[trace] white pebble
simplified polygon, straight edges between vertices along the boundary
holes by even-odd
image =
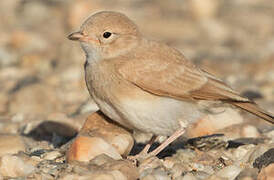
[[[242,170],[239,166],[231,165],[232,166],[228,166],[217,172],[216,175],[222,178],[229,178],[227,179],[232,180],[236,178],[237,176]]]
[[[8,155],[6,155],[2,157],[0,161],[0,174],[4,176],[15,177],[25,176],[29,174],[34,171],[35,167],[32,165],[23,161],[22,159],[16,156]]]
[[[43,154],[43,157],[42,158],[46,160],[53,160],[61,156],[62,154],[60,152],[56,151],[53,151]]]

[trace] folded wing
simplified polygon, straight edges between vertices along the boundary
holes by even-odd
[[[223,82],[212,75],[198,68],[193,64],[185,59],[182,55],[180,60],[176,59],[172,59],[167,60],[163,59],[143,59],[129,60],[118,69],[119,73],[128,81],[134,84],[140,88],[156,95],[170,97],[181,100],[219,100],[227,102],[239,107],[256,115],[274,124],[274,117],[260,108],[253,102],[246,98],[242,97]]]

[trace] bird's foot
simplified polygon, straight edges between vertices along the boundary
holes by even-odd
[[[133,163],[136,167],[138,167],[139,172],[143,172],[146,169],[155,167],[159,165],[160,159],[159,159],[155,156],[153,156],[149,153],[139,153],[139,154],[132,156],[128,156],[127,159]]]
[[[146,152],[142,151],[140,153],[133,156],[129,156],[126,158],[134,164],[134,165],[138,167],[144,160],[150,157],[150,154]]]

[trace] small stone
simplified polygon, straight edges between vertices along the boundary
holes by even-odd
[[[154,170],[153,172],[153,176],[154,176],[156,180],[170,180],[170,178],[165,171],[162,170],[158,168],[159,169]]]
[[[259,169],[267,165],[267,163],[271,162],[271,158],[273,161],[273,157],[272,159],[271,155],[273,152],[273,147],[271,148],[267,145],[263,144],[265,145],[256,146],[256,147],[251,153],[248,158],[248,162],[252,164],[253,162],[253,167],[255,167]],[[269,149],[270,151],[267,153],[266,153]]]
[[[206,179],[209,180],[224,180],[223,178],[219,177],[214,174],[215,175],[213,175]],[[227,179],[226,179],[225,180],[229,180]]]
[[[266,136],[272,140],[273,143],[274,140],[274,130],[271,131],[266,134]]]
[[[186,172],[187,171],[185,167],[181,164],[180,163],[176,163],[170,170],[170,174],[171,173],[173,178],[179,177],[182,176],[183,172]]]
[[[2,176],[15,177],[25,176],[29,174],[35,170],[35,168],[32,164],[28,163],[22,159],[16,156],[10,155],[4,155],[6,156],[2,156],[0,160],[0,173]]]
[[[127,180],[127,178],[124,174],[117,170],[114,170],[109,173],[112,174],[112,176],[113,176],[115,180]]]
[[[231,165],[229,166],[228,166],[222,169],[216,173],[216,175],[222,178],[227,178],[232,179],[236,178],[238,174],[242,171],[242,168],[238,167],[240,166]]]
[[[241,136],[244,137],[253,137],[255,138],[260,136],[260,134],[257,129],[257,128],[251,125],[246,125],[242,127]]]
[[[99,137],[78,136],[74,141],[69,150],[67,153],[67,158],[68,162],[70,162],[74,160],[79,161],[87,162],[92,159],[101,154],[105,154],[115,159],[120,159],[122,158],[115,148],[113,147],[103,139]]]
[[[236,180],[256,180],[257,178],[258,173],[258,169],[254,168],[247,168],[242,171],[241,172],[235,179]]]
[[[63,155],[58,151],[52,151],[50,152],[44,153],[42,157],[43,159],[48,160],[53,160]]]
[[[201,1],[197,0],[190,1],[191,3],[191,8],[193,15],[194,16],[200,19],[204,19],[213,18],[216,14],[218,10],[218,8],[219,2],[216,0],[205,0]]]
[[[98,136],[103,138],[108,142],[115,147],[120,154],[125,156],[129,153],[132,148],[134,141],[130,133],[116,124],[112,122],[109,118],[104,115],[99,111],[94,113],[88,117],[79,134],[84,133],[89,133],[87,134],[94,136],[92,135]]]
[[[15,114],[11,119],[12,122],[22,122],[24,119],[24,115],[19,113],[20,114]]]
[[[271,148],[262,155],[255,160],[253,164],[253,167],[260,169],[269,165],[270,164],[274,163],[274,148]]]
[[[142,172],[145,170],[152,169],[156,169],[158,167],[162,166],[162,162],[161,160],[154,156],[150,157],[140,160],[139,165],[139,171]]]
[[[121,155],[126,156],[130,151],[133,145],[134,141],[131,135],[125,130],[118,126],[114,124],[109,122],[110,120],[100,112],[96,112],[89,116],[83,126],[78,135],[72,144],[67,154],[68,161],[74,160],[83,161],[81,160],[88,161],[93,158],[97,155],[102,154],[97,151],[98,147],[95,146],[100,146],[101,150],[105,152],[105,154],[109,155],[115,159],[120,159]],[[107,154],[107,149],[111,151]]]
[[[233,125],[242,123],[243,122],[243,118],[241,116],[238,111],[231,108],[216,108],[215,107],[214,112],[216,111],[216,113],[212,114],[209,115],[201,119],[201,120],[194,124],[192,128],[188,128],[187,133],[188,137],[195,137],[213,134],[223,129]]]
[[[187,173],[187,174],[183,176],[184,177],[180,179],[182,180],[197,180],[197,179],[193,174],[189,173]]]
[[[167,168],[171,169],[175,164],[174,160],[171,158],[168,157],[164,159],[163,165]]]
[[[102,168],[103,166],[105,170],[110,171],[116,171],[116,170],[122,173],[126,178],[126,179],[133,180],[138,179],[139,175],[138,168],[132,164],[133,163],[127,160],[114,160],[106,163],[101,166]]]
[[[92,177],[92,179],[97,180],[116,180],[113,176],[112,174],[106,173],[97,173],[99,174],[94,174]]]
[[[158,169],[151,171],[153,172],[149,174],[142,178],[140,179],[143,180],[169,180],[171,179],[167,174],[166,172],[158,168]]]
[[[214,135],[202,136],[198,137],[189,139],[187,141],[186,147],[189,148],[193,149],[197,149],[201,151],[208,151],[212,149],[218,149],[225,148],[229,145],[228,144],[226,141],[226,137],[222,134],[212,134]]]
[[[6,154],[14,154],[19,152],[20,151],[25,151],[25,146],[23,142],[22,137],[21,137],[17,135],[1,135],[0,138],[0,157]]]
[[[197,171],[193,172],[193,175],[198,179],[206,179],[211,175],[209,174],[213,174],[210,172],[200,171]]]
[[[133,165],[131,161],[125,160],[116,160],[104,154],[102,154],[97,156],[88,163],[81,162],[77,161],[75,161],[70,165],[73,166],[73,172],[80,175],[84,177],[89,177],[89,179],[94,179],[98,178],[100,180],[102,180],[100,178],[104,178],[108,179],[110,178],[114,180],[134,180],[138,179],[139,175],[137,167]],[[87,175],[91,175],[90,177]],[[73,177],[73,175],[70,176]]]
[[[269,165],[268,166],[263,168],[259,174],[258,176],[258,180],[273,180],[274,178],[274,163],[273,163]]]
[[[18,59],[14,53],[12,53],[5,49],[4,48],[0,48],[0,67],[11,66],[9,65],[15,64],[18,60]]]
[[[246,163],[247,162],[250,155],[254,149],[256,147],[253,145],[243,145],[245,146],[241,146],[233,150],[232,151],[232,156],[236,162],[236,160],[238,161]]]
[[[245,97],[246,97],[251,100],[259,99],[263,98],[263,95],[259,92],[255,90],[247,90],[242,93],[240,94]]]
[[[153,175],[149,174],[149,175],[144,176],[146,177],[141,178],[141,180],[156,180],[156,179]]]
[[[213,174],[214,171],[212,167],[210,166],[204,165],[200,163],[193,163],[192,166],[193,168],[199,172],[199,171],[204,172],[202,171],[207,172]]]

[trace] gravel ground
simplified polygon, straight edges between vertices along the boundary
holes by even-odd
[[[139,162],[137,166],[124,158],[131,148],[133,140],[125,137],[132,136],[123,130],[116,129],[115,133],[125,135],[115,140],[103,130],[97,133],[80,130],[87,118],[98,109],[88,94],[84,80],[83,66],[85,57],[78,44],[73,43],[66,38],[69,33],[77,29],[82,22],[89,14],[102,10],[113,10],[123,12],[133,19],[147,38],[162,41],[182,51],[184,55],[206,70],[218,76],[244,95],[256,101],[262,107],[274,114],[274,2],[270,0],[202,0],[169,1],[143,0],[126,1],[122,0],[111,1],[93,0],[21,0],[5,1],[1,0],[0,5],[0,146],[0,179],[89,179],[122,180],[126,179],[155,180],[174,179],[178,180],[223,179],[253,180],[258,179],[274,179],[274,127],[249,114],[229,108],[222,115],[208,118],[205,123],[211,122],[214,126],[205,133],[199,128],[190,130],[185,137],[175,142],[156,157],[145,159]],[[67,150],[77,135],[79,141],[84,137],[89,139],[82,141],[91,143],[90,148],[98,147],[92,143],[104,142],[109,148],[84,157],[84,161],[71,160]],[[147,136],[135,134],[136,141],[130,155],[138,153],[143,146]]]

